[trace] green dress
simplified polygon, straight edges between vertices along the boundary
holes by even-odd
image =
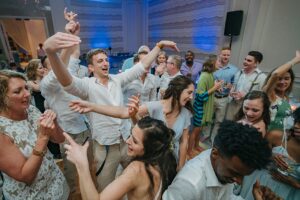
[[[292,127],[293,125],[291,114],[292,114],[291,107],[288,101],[285,99],[278,97],[277,97],[275,102],[272,103],[270,107],[271,121],[269,126],[268,127],[268,131],[277,130],[285,131],[284,130],[284,129],[288,129]]]
[[[212,123],[213,111],[214,99],[214,95],[212,94],[208,95],[208,90],[214,86],[214,78],[212,73],[204,72],[202,72],[198,82],[196,95],[194,103],[194,113],[195,111],[194,118],[194,126],[204,126],[209,124]]]

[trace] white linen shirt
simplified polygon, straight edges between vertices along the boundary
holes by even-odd
[[[243,199],[239,196],[233,195],[233,184],[221,184],[218,179],[214,171],[212,166],[210,157],[211,153],[211,149],[210,149],[203,152],[199,155],[188,162],[180,171],[175,178],[172,183],[164,193],[162,199],[165,200],[218,200]]]
[[[147,75],[143,83],[140,78],[136,79],[129,83],[123,88],[124,102],[125,106],[128,102],[128,98],[129,98],[133,95],[141,94],[140,95],[140,99],[141,103],[143,103],[156,100],[157,89],[157,85],[155,76],[151,74],[147,74]]]
[[[243,70],[242,71],[238,71],[235,75],[234,80],[235,91],[239,91],[245,93],[246,95],[249,91],[251,87],[251,86],[253,82],[253,86],[252,90],[262,90],[262,88],[266,78],[266,76],[260,69],[256,68],[253,72],[249,74],[245,74]],[[256,80],[255,80],[256,76],[258,75],[257,79]],[[255,81],[254,83],[254,79]]]
[[[68,86],[64,87],[67,92],[88,101],[101,105],[123,106],[123,99],[122,86],[138,78],[141,74],[145,72],[144,67],[142,63],[137,63],[135,66],[124,72],[119,74],[113,75],[109,75],[108,87],[100,83],[95,77],[79,79],[80,78],[73,77],[72,83]],[[121,128],[125,120],[110,117],[93,112],[88,114],[91,125],[92,138],[102,145],[110,145],[120,143],[120,138],[122,132],[123,136],[124,141],[128,135],[127,131],[123,132],[122,128]]]
[[[50,108],[57,114],[57,121],[61,128],[66,132],[72,134],[78,134],[86,130],[87,130],[86,121],[85,123],[86,117],[78,112],[73,111],[69,108],[69,104],[71,100],[79,99],[78,98],[66,92],[58,81],[53,71],[50,71],[42,80],[40,84],[40,90],[42,95],[45,99]],[[70,59],[70,67],[75,67]]]

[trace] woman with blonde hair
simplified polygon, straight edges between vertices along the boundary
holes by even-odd
[[[41,114],[35,107],[30,105],[30,93],[27,86],[26,79],[22,74],[8,70],[0,71],[0,139],[1,143],[0,148],[0,170],[3,175],[3,194],[5,199],[23,200],[24,199],[44,199],[63,200],[68,198],[69,188],[63,175],[54,161],[51,154],[47,149],[47,144],[49,140],[60,143],[64,141],[64,137],[61,130],[56,121],[56,115],[53,111],[48,110]]]

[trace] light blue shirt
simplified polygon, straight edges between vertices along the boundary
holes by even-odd
[[[187,66],[186,62],[183,63],[180,70],[182,74],[182,75],[187,76],[189,74],[191,79],[192,79],[195,84],[198,79],[200,75],[202,68],[202,64],[198,62],[197,63],[194,59],[193,66],[191,67]]]
[[[135,58],[132,57],[127,59],[126,59],[123,64],[122,67],[122,72],[125,72],[125,70],[130,69],[134,64],[133,59]]]
[[[225,86],[228,84],[232,84],[234,83],[234,79],[235,75],[239,70],[237,67],[229,63],[225,66],[224,66],[213,73],[214,79],[217,80],[223,80],[224,82],[223,86],[222,90],[223,89],[221,93],[217,91],[215,91],[215,94],[218,95],[228,95],[230,91],[231,90],[227,87]]]

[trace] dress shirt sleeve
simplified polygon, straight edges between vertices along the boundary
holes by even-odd
[[[240,196],[239,196],[232,194],[230,197],[231,200],[244,200],[244,198],[243,198]]]
[[[84,100],[88,98],[89,85],[89,81],[93,81],[95,79],[93,79],[86,77],[82,79],[78,78],[73,76],[72,83],[64,88],[65,91]]]
[[[198,192],[200,188],[198,188],[194,185],[190,183],[187,179],[181,177],[177,177],[179,178],[176,178],[164,193],[162,199],[165,200],[195,200],[199,199]]]
[[[121,86],[123,86],[136,79],[140,76],[145,72],[145,69],[142,63],[140,62],[136,64],[131,68],[127,70],[126,71],[116,75],[117,80],[119,80],[121,84]]]
[[[54,71],[51,71],[44,77],[43,78],[40,85],[40,90],[43,96],[48,92],[53,92],[57,89],[60,84],[57,79],[54,73],[52,72]]]
[[[75,58],[71,56],[69,61],[68,68],[71,75],[74,76],[78,77],[78,73],[79,67],[80,59]]]

